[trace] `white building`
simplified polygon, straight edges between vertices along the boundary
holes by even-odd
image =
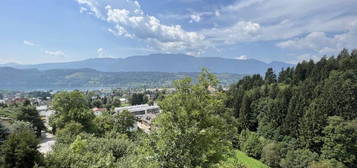
[[[125,98],[120,98],[120,100],[119,98],[120,102],[124,104],[124,103],[128,103],[128,100]]]
[[[129,111],[130,112],[136,116],[139,120],[135,125],[134,127],[138,127],[147,133],[150,132],[151,126],[151,121],[160,113],[160,109],[159,106],[155,105],[154,106],[150,106],[147,104],[143,104],[145,105],[141,105],[122,107],[116,108],[114,109],[116,113],[119,113],[125,110]]]
[[[143,118],[145,115],[156,114],[160,113],[160,109],[159,106],[150,106],[147,104],[143,104],[145,105],[139,105],[123,107],[119,107],[114,109],[116,113],[119,113],[125,110],[126,110],[132,113],[137,117],[139,118]]]

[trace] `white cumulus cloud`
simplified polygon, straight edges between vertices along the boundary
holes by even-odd
[[[190,14],[191,21],[190,19],[190,23],[196,22],[200,22],[201,18],[202,17],[198,14],[192,14],[191,16]]]
[[[305,36],[301,38],[298,38],[281,42],[277,44],[278,47],[283,48],[299,50],[311,50],[317,53],[324,54],[335,54],[344,48],[352,49],[356,47],[355,45],[357,42],[357,22],[353,22],[347,27],[347,31],[343,33],[337,34],[332,36],[328,36],[326,33],[322,32],[312,32]]]
[[[148,15],[144,15],[144,12],[140,9],[140,5],[136,5],[137,9],[130,11],[126,9],[115,9],[110,6],[106,6],[107,14],[107,21],[116,25],[114,28],[109,29],[109,31],[119,36],[123,36],[132,38],[136,38],[148,42],[153,45],[157,49],[166,52],[189,52],[194,50],[198,50],[202,47],[201,45],[202,40],[204,40],[204,36],[196,32],[188,32],[183,29],[180,25],[168,25],[162,24],[160,20],[153,16]]]
[[[63,51],[59,50],[52,51],[48,50],[46,50],[43,52],[47,55],[59,57],[64,57],[65,55],[65,53]]]
[[[35,46],[36,44],[32,42],[25,40],[24,39],[23,44],[30,46]]]
[[[228,44],[233,44],[241,42],[252,41],[256,38],[258,37],[259,33],[261,30],[261,26],[257,23],[252,22],[248,21],[241,21],[229,27],[220,28],[216,28],[205,30],[202,31],[202,35],[203,34],[210,40],[218,45],[223,42],[223,43]]]
[[[89,8],[82,7],[81,6],[80,11],[81,13],[85,13],[85,12],[89,14],[93,15],[101,19],[104,19],[104,17],[102,13],[102,12],[99,7],[99,3],[95,0],[76,0],[79,4],[87,6]]]

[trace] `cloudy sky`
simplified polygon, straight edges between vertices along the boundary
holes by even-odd
[[[353,49],[357,47],[357,0],[351,0],[190,0],[44,0],[1,0],[0,11],[0,63],[28,63],[62,62],[92,58],[115,57],[122,58],[135,55],[143,55],[155,53],[182,53],[199,57],[219,57],[239,59],[255,59],[267,62],[278,61],[293,63],[306,59],[318,59],[324,55],[333,55],[343,48]]]

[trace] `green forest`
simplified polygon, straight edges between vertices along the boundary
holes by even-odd
[[[251,168],[260,167],[283,168],[357,168],[357,49],[350,52],[344,49],[335,57],[324,57],[318,61],[304,61],[291,68],[283,69],[278,73],[269,68],[264,75],[257,75],[246,76],[227,90],[219,89],[219,81],[216,76],[203,69],[198,79],[185,78],[174,82],[176,92],[161,96],[157,101],[162,111],[153,123],[153,129],[149,134],[132,128],[137,119],[129,112],[115,113],[110,111],[96,117],[92,112],[86,95],[79,91],[57,93],[52,100],[52,107],[56,112],[50,119],[50,124],[56,137],[56,143],[52,152],[44,155],[38,152],[38,131],[44,129],[38,114],[30,104],[1,107],[0,113],[15,120],[10,129],[0,124],[0,142],[1,146],[0,165],[6,168],[38,167],[61,168],[110,168],[114,167],[131,168]],[[216,88],[213,92],[211,88]]]

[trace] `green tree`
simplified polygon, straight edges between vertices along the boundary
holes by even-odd
[[[23,129],[11,134],[1,147],[1,153],[4,159],[4,167],[13,168],[31,168],[36,164],[42,165],[43,161],[43,157],[42,156],[37,149],[38,147],[39,141],[32,130],[27,129]]]
[[[0,145],[4,142],[9,133],[8,129],[0,123]]]
[[[39,113],[36,109],[35,107],[31,106],[21,106],[17,111],[16,115],[16,119],[20,121],[23,121],[28,122],[32,124],[34,131],[35,129],[36,134],[38,137],[41,136],[41,131],[46,129],[45,125],[44,124],[39,115]]]
[[[275,73],[274,72],[272,68],[268,68],[266,73],[265,74],[265,81],[268,85],[269,84],[277,82],[277,78]]]
[[[245,130],[243,131],[242,131],[239,137],[239,142],[240,150],[244,152],[248,155],[257,159],[260,159],[262,152],[263,146],[265,145],[263,141],[259,135],[254,132],[250,132],[250,131]]]
[[[114,97],[111,104],[112,104],[112,106],[116,107],[120,107],[121,105],[121,103],[120,98],[116,97]]]
[[[204,70],[200,76],[198,84],[192,84],[190,79],[185,79],[175,82],[176,92],[163,100],[160,105],[162,112],[155,121],[154,126],[154,130],[151,134],[154,147],[155,155],[161,166],[159,167],[168,167],[172,168],[185,167],[208,167],[217,163],[224,158],[224,155],[228,153],[232,145],[231,141],[236,130],[229,123],[230,119],[225,118],[227,110],[224,106],[224,97],[221,92],[212,94],[208,89],[209,86],[213,87],[217,86],[217,79],[211,74]]]
[[[97,99],[92,102],[92,107],[94,107],[101,108],[103,105],[102,101],[99,99]]]
[[[113,126],[113,131],[120,132],[118,133],[128,134],[130,130],[131,129],[133,128],[136,121],[136,119],[134,115],[130,112],[126,110],[123,111],[119,113],[114,115],[113,117],[114,121]]]
[[[65,127],[57,131],[56,136],[57,143],[61,143],[68,144],[72,143],[78,135],[84,131],[83,127],[80,123],[70,122],[66,124]]]
[[[335,116],[328,119],[328,125],[324,128],[323,132],[325,135],[323,138],[323,146],[321,152],[321,157],[325,159],[335,159],[340,162],[341,162],[350,167],[357,167],[357,120],[350,121],[346,121],[339,117]]]
[[[357,116],[357,71],[350,71],[340,72],[334,71],[330,73],[330,77],[326,79],[323,86],[320,87],[319,90],[321,93],[320,98],[324,100],[319,104],[319,109],[324,113],[330,116],[337,115],[349,120],[355,119]]]
[[[252,127],[251,120],[252,116],[251,103],[250,97],[246,93],[243,98],[243,100],[240,108],[238,121],[239,121],[240,126],[239,127],[240,130],[248,129]]]
[[[135,93],[131,96],[130,101],[132,105],[135,105],[145,104],[149,101],[148,100],[147,96],[142,93]]]
[[[301,119],[300,123],[299,134],[299,139],[302,146],[303,147],[310,149],[315,152],[319,152],[322,146],[322,135],[323,137],[322,131],[325,126],[326,126],[327,122],[327,117],[328,115],[321,110],[319,109],[322,99],[316,99],[316,100],[312,102]]]
[[[289,103],[287,113],[282,125],[282,131],[284,135],[287,135],[296,138],[299,136],[298,131],[300,123],[300,119],[303,115],[304,114],[304,110],[307,105],[306,99],[300,94],[299,93],[295,93],[294,97],[293,95],[290,102]]]
[[[104,114],[96,117],[94,120],[95,124],[96,124],[97,132],[99,135],[103,135],[110,132],[115,132],[129,135],[130,132],[133,127],[134,129],[134,125],[136,121],[136,117],[133,114],[126,110],[122,111],[113,115],[108,114]]]
[[[317,161],[318,159],[318,154],[310,151],[307,149],[300,149],[296,150],[289,150],[285,158],[281,160],[280,166],[283,168],[304,168],[308,167],[308,165],[314,161]]]
[[[87,100],[85,95],[82,93],[78,91],[75,91],[71,92],[61,92],[55,95],[53,100],[52,103],[53,108],[55,111],[54,117],[53,115],[50,120],[50,124],[53,128],[55,133],[56,129],[60,129],[64,127],[66,123],[73,121],[79,123],[84,126],[85,130],[89,131],[92,127],[92,120],[95,116],[89,108]]]
[[[279,164],[284,155],[283,150],[283,146],[281,143],[273,142],[272,142],[265,145],[262,150],[262,154],[261,158],[262,162],[263,162],[272,168],[279,168],[280,166]]]
[[[10,128],[10,132],[13,133],[19,132],[23,130],[32,130],[33,132],[33,126],[30,122],[22,121],[15,120],[11,125]]]
[[[258,126],[258,130],[259,135],[261,135],[266,138],[273,139],[277,139],[275,140],[281,139],[280,136],[280,126],[279,113],[280,115],[279,103],[280,103],[278,99],[264,98],[263,98],[258,101],[256,106],[256,110],[259,110],[260,112],[258,116],[259,125]]]
[[[94,117],[96,118],[92,121],[94,122],[96,127],[96,131],[97,135],[101,136],[108,132],[112,131],[114,127],[114,117],[110,114],[104,113],[104,114]]]

